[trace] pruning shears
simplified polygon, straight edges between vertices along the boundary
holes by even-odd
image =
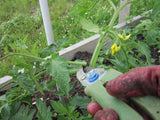
[[[79,69],[77,73],[77,78],[85,88],[85,90],[84,90],[87,95],[90,96],[104,108],[111,108],[115,110],[118,113],[119,117],[120,120],[134,120],[132,119],[139,120],[143,120],[143,117],[132,108],[125,103],[123,102],[119,99],[108,94],[104,86],[106,83],[107,82],[117,77],[122,74],[122,73],[116,70],[112,69],[104,70],[106,69],[100,68],[93,68],[87,67],[83,68],[83,67]]]

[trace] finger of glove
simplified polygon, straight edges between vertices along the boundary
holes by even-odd
[[[160,95],[160,66],[152,66],[148,67],[141,67],[133,69],[130,71],[124,74],[123,74],[116,78],[110,81],[106,84],[106,89],[109,94],[113,96],[120,97],[132,97],[136,96],[153,95]]]
[[[96,114],[95,113],[94,120],[118,120],[119,119],[117,114],[113,109],[109,108],[104,108],[103,110],[99,110]]]
[[[89,103],[87,107],[87,111],[92,115],[94,115],[100,110],[102,110],[102,108],[98,103],[94,101],[94,102]]]

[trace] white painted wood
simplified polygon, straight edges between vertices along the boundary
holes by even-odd
[[[0,78],[0,87],[1,87],[8,82],[12,81],[12,77],[10,76],[5,76],[2,78]],[[9,85],[0,90],[1,91],[7,90],[11,88],[11,85]]]
[[[41,10],[43,21],[46,35],[47,39],[47,44],[50,45],[55,43],[54,40],[52,28],[50,17],[49,11],[48,4],[47,0],[39,0],[39,2]],[[53,51],[55,51],[56,50],[54,45],[53,47]]]
[[[128,16],[129,16],[130,12],[130,8],[131,4],[129,4],[125,6],[121,11],[119,15],[119,23],[122,23],[127,21],[123,19]],[[131,0],[121,0],[121,6],[126,2]]]
[[[97,34],[93,36],[80,42],[75,44],[60,51],[59,50],[59,55],[66,58],[68,60],[74,59],[73,58],[76,52],[77,53],[79,51],[84,52],[82,51],[86,51],[90,53],[94,53],[93,52],[97,44],[100,37],[100,36],[101,35]]]
[[[72,60],[76,52],[81,51],[86,51],[90,53],[93,53],[96,46],[100,37],[100,36],[101,35],[97,34],[80,42],[75,44],[60,51],[59,50],[59,55],[66,58],[68,60]],[[127,25],[125,24],[129,25],[132,24],[132,26],[133,26],[137,25],[140,20],[144,18],[145,17],[138,15],[140,16],[137,16],[130,20],[128,20],[125,22],[119,24],[113,27],[118,29],[122,29]],[[11,81],[12,79],[12,77],[10,76],[6,76],[2,78],[0,78],[0,87],[1,87],[7,82]],[[11,88],[11,84],[10,86],[5,87],[3,90],[5,90]],[[144,13],[145,14],[149,12],[151,12],[151,10]],[[51,56],[47,57],[48,58]],[[2,91],[1,89],[0,91]]]

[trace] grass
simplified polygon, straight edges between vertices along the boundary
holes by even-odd
[[[29,48],[36,42],[38,43],[37,48],[43,48],[47,46],[45,34],[42,20],[38,1],[24,0],[16,0],[12,1],[8,0],[4,0],[0,2],[1,6],[0,11],[1,9],[0,18],[0,25],[1,23],[0,32],[1,46],[3,47],[13,43],[18,40],[23,39],[28,35],[27,41],[26,43]],[[59,50],[62,48],[66,47],[92,35],[93,34],[82,30],[78,20],[78,16],[76,15],[69,15],[69,12],[73,5],[74,5],[75,1],[71,0],[48,0],[49,7],[50,9],[50,13],[52,24],[53,32],[56,43],[58,47],[57,50]],[[90,18],[95,22],[93,23],[97,23],[100,25],[106,25],[109,17],[110,18],[112,14],[107,5],[108,5],[107,1],[102,4],[99,2],[94,9],[88,12],[88,15],[84,16],[90,16]],[[143,12],[152,8],[154,0],[135,0],[134,5],[131,6],[131,16],[135,16]],[[120,4],[118,0],[113,0],[115,4]],[[80,8],[83,9],[83,6]]]

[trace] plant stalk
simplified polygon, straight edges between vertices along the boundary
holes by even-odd
[[[107,38],[109,34],[106,32],[103,34],[102,32],[101,36],[100,40],[99,40],[94,52],[91,59],[90,63],[90,67],[95,67],[97,59],[98,59],[98,56],[101,49],[105,40],[104,39],[105,36]],[[120,8],[116,11],[115,11],[113,16],[108,26],[113,26],[114,23],[118,16],[120,12],[129,2],[124,3],[121,7],[120,5]],[[113,4],[111,4],[113,3],[109,0],[107,1],[110,2],[111,5],[115,5]]]
[[[115,11],[114,14],[108,26],[113,26],[113,25],[119,14],[122,9],[129,3],[131,2],[127,2],[125,3],[121,6],[120,7],[117,11],[116,9],[116,13]]]
[[[13,53],[8,55],[7,55],[4,57],[0,59],[0,61],[1,61],[11,56],[17,56],[15,55],[27,57],[35,59],[39,61],[45,61],[45,59],[38,57],[37,57],[30,55],[19,53]]]
[[[88,63],[84,61],[84,62],[71,61],[67,61],[67,63],[73,65],[77,65],[86,66],[87,64]]]
[[[126,58],[128,71],[129,71],[129,65],[128,56],[126,52],[123,47],[121,47],[124,53]]]
[[[100,35],[102,36],[98,42],[98,43],[93,54],[91,59],[89,67],[90,66],[91,67],[95,67],[98,57],[100,51],[103,45],[105,40],[103,39],[107,37],[108,37],[108,33],[107,36],[105,32],[104,35],[102,35],[103,33]]]
[[[111,4],[111,5],[113,8],[115,12],[117,8],[116,7],[114,3],[110,0],[107,1]]]

